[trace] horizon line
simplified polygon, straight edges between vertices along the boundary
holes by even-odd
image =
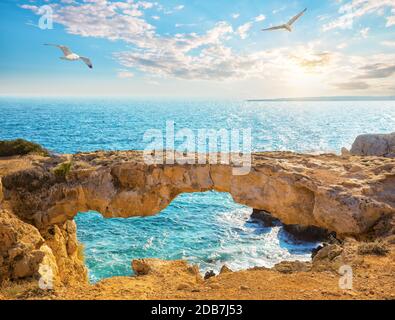
[[[309,101],[395,101],[395,95],[383,96],[376,96],[372,95],[366,96],[323,96],[301,97],[270,98],[260,98],[248,99],[240,97],[228,98],[230,97],[216,97],[192,96],[188,97],[182,96],[144,96],[122,95],[42,95],[28,94],[24,95],[12,94],[0,94],[0,98],[123,98],[146,99],[152,99],[156,100],[161,99],[200,99],[211,100],[209,99],[218,100],[239,100],[249,102],[264,102]]]

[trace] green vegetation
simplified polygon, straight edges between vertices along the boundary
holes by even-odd
[[[45,156],[48,156],[48,151],[38,144],[21,139],[17,139],[15,140],[10,140],[0,141],[0,157],[3,157],[19,155],[25,155],[33,153]]]
[[[378,241],[374,241],[376,242],[371,242],[359,244],[358,253],[362,255],[371,255],[384,256],[388,254],[389,250],[385,243]]]
[[[56,176],[64,178],[68,175],[71,170],[72,166],[72,162],[65,162],[60,164],[53,170],[53,171]]]

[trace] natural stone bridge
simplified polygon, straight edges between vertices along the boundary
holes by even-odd
[[[334,155],[311,156],[280,152],[253,154],[252,170],[248,175],[238,176],[232,174],[232,167],[228,165],[145,165],[141,152],[81,153],[73,156],[48,159],[38,163],[31,169],[17,172],[2,178],[5,198],[17,215],[40,229],[55,224],[63,223],[73,218],[77,213],[92,210],[98,211],[106,217],[125,217],[154,215],[167,207],[176,196],[182,193],[201,192],[211,190],[230,193],[236,202],[253,208],[265,210],[287,224],[313,225],[343,234],[360,234],[365,232],[375,224],[383,215],[395,213],[395,160],[382,158],[341,158]],[[72,162],[70,172],[56,173],[57,167],[62,163]]]
[[[1,206],[18,217],[26,228],[38,229],[45,245],[51,249],[64,283],[74,279],[73,271],[83,275],[83,262],[78,256],[78,245],[75,234],[75,224],[70,222],[77,213],[92,210],[98,211],[106,217],[125,217],[154,215],[164,209],[178,194],[212,190],[230,193],[235,201],[256,209],[266,210],[286,224],[311,225],[334,231],[340,236],[351,235],[357,236],[366,234],[384,218],[395,214],[395,159],[372,157],[340,157],[333,155],[304,155],[285,152],[257,153],[253,155],[251,172],[247,175],[237,176],[232,174],[232,165],[147,165],[143,160],[143,152],[127,151],[122,152],[100,152],[34,159],[27,169],[6,174],[1,179],[3,200]]]

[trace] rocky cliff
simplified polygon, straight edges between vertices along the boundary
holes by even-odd
[[[252,169],[248,175],[238,176],[232,174],[232,165],[149,165],[144,162],[142,153],[135,151],[120,152],[99,152],[51,157],[32,158],[17,170],[1,170],[1,165],[16,168],[15,160],[0,160],[0,170],[3,199],[1,203],[3,220],[0,224],[0,239],[13,239],[1,246],[0,263],[3,277],[16,278],[27,276],[36,276],[45,261],[56,266],[57,281],[64,284],[86,281],[86,273],[80,247],[76,239],[76,228],[73,219],[77,213],[92,210],[98,211],[106,217],[118,217],[145,216],[159,213],[179,194],[187,192],[199,192],[211,190],[230,193],[235,201],[253,208],[266,211],[286,224],[308,226],[315,226],[336,232],[340,237],[349,236],[361,237],[373,232],[386,232],[387,224],[382,222],[393,219],[395,212],[395,159],[374,157],[340,157],[333,155],[305,155],[283,152],[253,153]],[[22,246],[22,252],[17,249],[28,233],[32,238],[27,241],[31,246]],[[23,267],[15,263],[22,260]]]
[[[358,136],[352,146],[350,151],[352,155],[369,156],[379,156],[395,158],[395,132],[390,134],[367,134]]]

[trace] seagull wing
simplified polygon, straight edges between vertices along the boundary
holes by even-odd
[[[275,26],[270,28],[262,29],[262,31],[269,31],[276,30],[285,29],[285,26],[283,25],[279,25],[281,26]]]
[[[286,24],[291,25],[303,15],[307,10],[307,8],[305,9],[297,15],[290,20],[290,21]]]
[[[80,58],[91,70],[93,67],[92,63],[90,59],[85,57],[80,57]]]
[[[50,44],[46,44],[44,45],[58,47],[60,49],[61,49],[65,57],[66,56],[67,56],[73,53],[72,52],[68,47],[62,45]]]

